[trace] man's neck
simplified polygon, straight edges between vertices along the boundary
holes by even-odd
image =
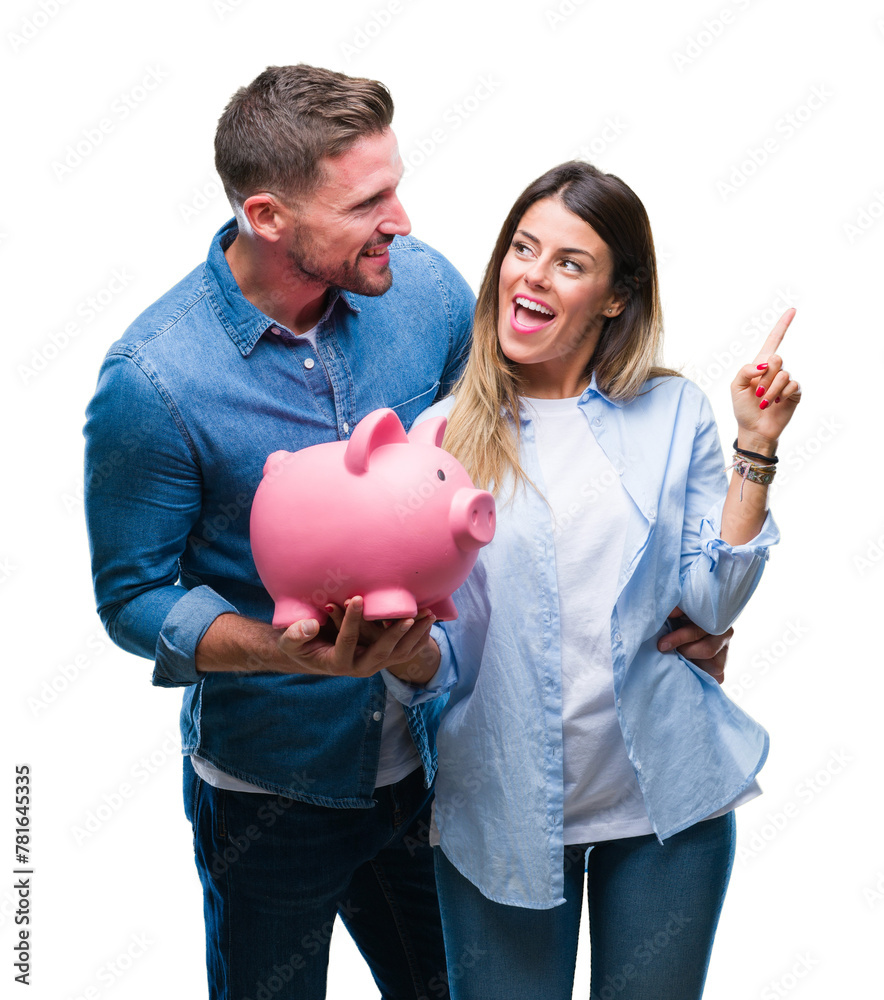
[[[261,252],[241,236],[237,236],[224,253],[235,281],[245,298],[268,316],[296,334],[303,334],[315,327],[325,310],[328,299],[328,286],[301,280],[293,273],[286,259],[271,251]]]

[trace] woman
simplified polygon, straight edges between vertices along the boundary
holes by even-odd
[[[711,406],[695,384],[655,365],[662,328],[653,243],[645,208],[625,183],[578,161],[554,168],[525,189],[503,225],[479,294],[471,359],[454,395],[424,414],[449,416],[445,442],[478,484],[498,497],[497,535],[455,597],[460,618],[433,630],[440,654],[412,670],[410,686],[388,677],[388,685],[407,704],[451,690],[438,738],[439,770],[436,795],[437,875],[453,998],[570,998],[586,863],[592,958],[592,996],[686,1000],[700,996],[733,858],[734,807],[759,793],[754,779],[767,757],[768,734],[726,697],[716,682],[684,659],[656,650],[674,605],[712,634],[726,630],[752,594],[778,532],[767,512],[767,487],[775,471],[777,441],[801,396],[775,351],[794,313],[785,314],[753,363],[740,369],[732,388],[737,425],[736,468],[728,488]]]

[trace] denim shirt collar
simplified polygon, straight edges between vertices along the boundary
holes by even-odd
[[[205,267],[207,293],[219,321],[243,356],[247,357],[264,334],[272,328],[280,328],[285,334],[292,335],[282,325],[262,312],[243,295],[231,271],[224,252],[232,243],[238,232],[236,219],[230,219],[213,237]],[[328,303],[319,323],[325,323],[339,301],[356,314],[361,310],[352,294],[331,288]]]

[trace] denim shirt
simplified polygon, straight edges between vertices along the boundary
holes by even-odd
[[[341,807],[372,806],[386,693],[383,679],[259,673],[196,673],[195,647],[217,615],[231,611],[270,622],[274,605],[258,578],[249,545],[250,508],[268,454],[346,438],[362,416],[379,407],[393,407],[407,429],[420,411],[449,392],[467,352],[475,297],[461,276],[443,257],[416,239],[397,237],[391,247],[392,289],[379,298],[332,292],[317,329],[316,349],[271,320],[243,296],[223,255],[238,231],[231,220],[214,237],[207,260],[144,312],[108,351],[87,413],[85,496],[99,614],[111,638],[126,650],[155,660],[154,685],[185,687],[181,715],[183,753],[195,753],[233,776],[298,800]],[[406,711],[410,732],[421,755],[428,786],[434,774],[434,732],[441,705]]]
[[[593,383],[576,403],[623,484],[629,506],[627,531],[610,622],[614,697],[623,738],[654,831],[662,841],[731,803],[752,781],[767,757],[768,734],[728,698],[712,678],[676,653],[659,653],[656,642],[669,628],[666,618],[676,605],[711,634],[724,632],[739,614],[759,582],[769,546],[780,537],[770,515],[750,544],[731,546],[718,537],[726,485],[725,465],[711,408],[701,390],[684,378],[649,381],[636,399],[626,404],[606,398]],[[545,501],[530,487],[498,502],[497,530],[492,543],[480,551],[475,570],[454,596],[460,617],[433,629],[443,655],[439,671],[423,691],[385,675],[389,688],[410,706],[451,688],[438,735],[439,764],[435,812],[442,848],[450,861],[490,899],[506,904],[542,909],[563,903],[563,797],[561,643],[553,529]],[[532,422],[526,410],[521,421],[521,459],[527,476],[544,491]],[[449,411],[447,400],[430,409],[426,417]]]

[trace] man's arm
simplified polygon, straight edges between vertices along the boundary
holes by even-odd
[[[723,684],[730,641],[735,631],[732,627],[720,635],[711,635],[684,616],[680,608],[676,607],[669,615],[669,619],[673,626],[673,630],[658,640],[658,648],[661,652],[676,651],[715,679],[719,684]]]
[[[362,616],[363,599],[354,596],[343,613],[337,610],[331,614],[338,627],[336,636],[327,631],[323,636],[315,618],[296,622],[283,633],[268,624],[233,614],[220,615],[210,626],[196,649],[196,667],[199,672],[261,672],[300,673],[339,676],[369,676],[383,669],[405,676],[423,676],[433,656],[431,647],[438,649],[428,636],[435,617],[429,613],[391,623],[385,628],[378,623],[365,621]],[[427,676],[433,676],[434,666]]]
[[[209,671],[320,673],[364,676],[409,659],[430,628],[426,620],[400,625],[365,648],[356,644],[361,605],[355,605],[346,629],[334,641],[318,634],[308,635],[310,623],[298,623],[284,635],[267,623],[239,616],[237,609],[207,585],[187,589],[178,583],[180,558],[202,510],[202,478],[197,458],[158,382],[153,381],[129,356],[117,355],[106,360],[87,414],[85,498],[98,611],[111,638],[125,650],[156,660],[154,683],[160,686],[181,686],[196,683]]]

